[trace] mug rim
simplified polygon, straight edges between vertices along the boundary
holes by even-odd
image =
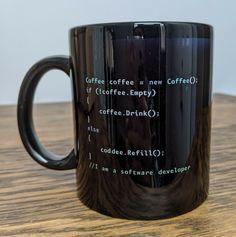
[[[133,25],[134,24],[153,25],[161,24],[164,25],[166,24],[171,25],[179,25],[177,26],[186,25],[192,25],[205,27],[211,29],[213,29],[213,26],[209,24],[205,23],[198,22],[178,21],[123,21],[125,22],[120,21],[116,22],[110,22],[98,23],[84,24],[76,26],[71,27],[69,30],[69,31],[73,31],[79,29],[89,27],[98,27],[115,26],[119,26],[131,24]]]

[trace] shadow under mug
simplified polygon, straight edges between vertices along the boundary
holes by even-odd
[[[45,167],[58,170],[76,169],[77,177],[78,196],[83,203],[92,209],[104,214],[115,217],[131,219],[155,219],[175,216],[189,211],[197,207],[207,198],[209,183],[209,167],[211,112],[212,94],[211,90],[212,74],[212,27],[206,24],[178,22],[126,22],[89,25],[72,28],[70,32],[70,56],[55,56],[46,58],[36,63],[28,72],[25,77],[20,90],[18,102],[18,123],[21,139],[26,149],[33,159]],[[44,148],[40,143],[35,132],[32,117],[33,99],[37,85],[44,74],[53,69],[60,69],[70,77],[72,84],[75,137],[74,147],[69,155],[61,159]]]

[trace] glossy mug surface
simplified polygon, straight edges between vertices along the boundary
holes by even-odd
[[[27,73],[21,87],[18,103],[18,124],[21,137],[25,148],[36,161],[45,167],[58,170],[76,169],[77,178],[78,196],[83,203],[92,209],[110,216],[131,219],[155,219],[175,216],[189,211],[197,207],[207,198],[209,183],[209,162],[212,94],[211,90],[212,76],[212,27],[206,24],[178,22],[126,22],[89,25],[72,28],[70,32],[70,56],[55,56],[46,58],[36,63]],[[33,126],[32,115],[33,97],[38,83],[44,73],[52,69],[60,69],[69,75],[72,83],[75,138],[74,148],[70,154],[62,159],[47,151],[39,142]]]

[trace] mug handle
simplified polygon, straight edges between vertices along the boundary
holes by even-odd
[[[59,170],[65,170],[72,169],[77,167],[77,161],[74,149],[65,157],[59,156],[52,153],[45,149],[43,145],[40,143],[34,127],[33,118],[32,114],[33,102],[35,91],[40,80],[45,73],[53,69],[57,69],[63,71],[70,77],[71,66],[71,62],[69,57],[65,56],[55,56],[51,57],[45,58],[39,61],[30,68],[25,77],[22,83],[20,90],[18,99],[17,112],[18,127],[21,139],[25,148],[34,160],[43,166],[50,169]]]

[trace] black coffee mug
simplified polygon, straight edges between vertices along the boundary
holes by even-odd
[[[212,27],[206,24],[178,22],[126,22],[89,25],[72,28],[70,32],[70,57],[56,56],[43,59],[34,65],[27,73],[20,89],[18,104],[18,124],[21,138],[26,149],[33,159],[45,167],[58,170],[76,169],[77,175],[78,196],[85,205],[101,213],[115,217],[131,219],[155,219],[175,216],[189,211],[197,207],[207,198],[209,183],[209,162],[212,94],[211,90],[212,76]],[[75,136],[74,148],[69,155],[61,159],[48,151],[41,145],[35,132],[32,117],[33,99],[37,85],[43,75],[51,69],[58,69],[70,76],[72,83]]]

